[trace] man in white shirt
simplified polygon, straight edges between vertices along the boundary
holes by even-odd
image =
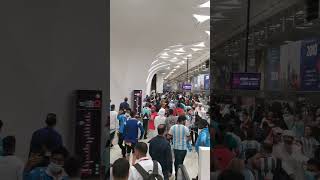
[[[294,132],[289,130],[285,130],[284,132],[283,130],[283,142],[273,148],[273,156],[276,158],[280,159],[282,162],[282,166],[283,168],[290,177],[295,180],[300,180],[304,178],[304,171],[303,166],[308,160],[308,158],[302,154],[301,147],[300,148],[297,144],[296,145],[294,140],[295,136]]]
[[[24,165],[22,161],[17,157],[14,155],[15,151],[15,147],[16,141],[14,136],[8,136],[3,139],[3,144],[4,156],[0,157],[0,175],[1,179],[8,180],[22,180],[23,178],[23,171]]]
[[[119,125],[118,126],[118,121],[117,119],[118,113],[115,109],[115,105],[113,105],[115,104],[111,105],[110,118],[110,139],[111,147],[113,146],[113,142],[112,144],[116,131],[117,130]]]
[[[198,103],[198,108],[197,106],[195,110],[196,114],[197,114],[202,118],[204,119],[206,116],[206,112],[204,108],[202,103]]]
[[[159,162],[151,160],[151,159],[147,157],[148,147],[146,143],[142,142],[138,142],[135,147],[135,153],[136,159],[138,159],[136,164],[134,166],[130,167],[129,177],[128,180],[144,180],[143,176],[155,175],[153,176],[156,177],[157,180],[164,179],[164,178],[161,166]]]

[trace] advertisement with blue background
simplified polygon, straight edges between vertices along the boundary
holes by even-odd
[[[210,88],[210,79],[208,74],[207,73],[204,77],[204,88],[205,90],[209,90]]]
[[[270,48],[269,50],[268,48],[267,59],[267,65],[266,88],[269,90],[279,90],[280,88],[279,74],[280,72],[280,48]]]
[[[308,91],[316,91],[320,90],[320,62],[319,49],[319,45],[320,41],[318,40],[307,40],[302,42],[301,53],[301,64],[300,68],[301,76],[301,90]]]

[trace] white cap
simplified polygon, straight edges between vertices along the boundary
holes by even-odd
[[[276,127],[272,129],[274,134],[283,134],[283,130],[279,127]]]
[[[158,113],[160,116],[164,116],[165,114],[165,109],[161,108]]]
[[[293,131],[289,130],[284,130],[283,132],[283,136],[293,137],[294,138],[295,137],[295,133]]]

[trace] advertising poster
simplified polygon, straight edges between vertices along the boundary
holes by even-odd
[[[216,77],[216,83],[217,89],[221,89],[222,90],[226,89],[230,89],[230,83],[232,68],[232,64],[229,64],[225,62],[217,62]]]
[[[260,90],[261,73],[232,73],[232,77],[231,84],[232,89],[241,90]]]
[[[269,90],[279,90],[280,88],[279,74],[280,72],[280,48],[270,48],[269,50],[268,48],[267,61],[267,66],[266,87]]]
[[[318,49],[320,41],[318,40],[307,40],[302,42],[301,55],[301,67],[300,65],[301,71],[301,90],[308,91],[316,91],[320,90],[320,60],[319,51]]]
[[[75,137],[76,147],[76,153],[84,158],[84,162],[83,163],[80,171],[82,177],[90,177],[99,176],[100,170],[100,149],[101,125],[102,101],[102,92],[93,90],[80,90],[75,92],[77,97],[76,102],[76,133]]]
[[[199,90],[198,85],[198,77],[196,76],[194,76],[192,80],[192,89],[195,91]]]
[[[210,81],[209,74],[206,74],[204,77],[204,88],[205,90],[209,90],[210,88]]]
[[[199,88],[200,90],[204,90],[204,74],[200,74],[198,77],[198,82]]]
[[[300,68],[301,50],[301,41],[299,41],[291,44],[289,44],[289,48],[288,55],[289,53],[288,64],[288,74],[289,88],[290,86],[293,90],[297,90],[300,89]]]
[[[183,90],[190,91],[192,89],[192,85],[190,83],[186,83],[184,84],[183,85]]]
[[[133,90],[133,100],[132,98],[133,109],[137,114],[141,114],[142,108],[142,90]]]
[[[301,41],[296,41],[298,42],[293,42],[286,45],[281,46],[280,61],[280,74],[281,84],[282,88],[286,89],[287,88],[290,90],[299,90],[300,88],[300,69],[301,49]]]

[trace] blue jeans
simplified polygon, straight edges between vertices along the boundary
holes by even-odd
[[[180,150],[174,149],[174,155],[175,159],[174,163],[175,169],[175,174],[177,174],[179,165],[183,164],[185,157],[187,153],[187,150]]]

